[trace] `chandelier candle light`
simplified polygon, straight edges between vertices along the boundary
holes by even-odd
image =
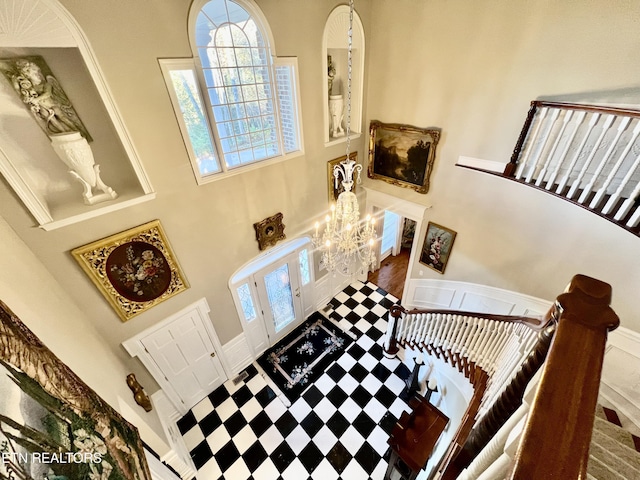
[[[320,232],[320,222],[316,222],[313,243],[322,253],[322,262],[329,272],[338,272],[349,277],[355,273],[366,274],[370,265],[374,264],[375,260],[374,246],[376,238],[375,225],[375,219],[369,214],[364,221],[361,221],[357,197],[352,190],[354,183],[354,174],[357,173],[357,180],[360,184],[360,174],[362,167],[349,157],[350,141],[351,104],[353,13],[354,9],[353,0],[350,0],[350,8],[348,38],[348,58],[346,125],[346,159],[334,167],[333,175],[336,190],[341,177],[344,190],[339,196],[336,204],[331,205],[330,214],[325,217],[324,231]]]

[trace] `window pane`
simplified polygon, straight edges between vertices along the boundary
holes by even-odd
[[[233,120],[242,119],[246,117],[245,107],[244,104],[233,104],[229,106],[231,114],[231,117]]]
[[[251,51],[251,56],[253,60],[253,65],[258,66],[260,66],[267,65],[266,56],[266,50],[263,48],[252,48]]]
[[[299,261],[301,277],[301,281],[302,285],[307,285],[310,281],[310,274],[308,254],[307,248],[299,252]]]
[[[240,84],[240,79],[238,71],[236,68],[223,68],[219,71],[221,72],[223,85],[236,85]]]
[[[231,115],[229,111],[229,107],[225,106],[215,106],[213,109],[216,122],[218,122],[227,121],[231,119]]]
[[[255,309],[254,304],[248,284],[245,283],[237,289],[237,293],[242,307],[244,317],[247,322],[249,322],[253,320],[257,317]]]
[[[251,53],[251,49],[247,48],[236,48],[235,51],[237,66],[242,67],[248,67],[253,65],[252,60]]]
[[[200,99],[193,70],[171,70],[170,77],[179,106],[190,143],[201,175],[206,175],[220,171],[219,163],[215,155],[215,151]]]
[[[273,319],[275,331],[277,332],[283,328],[290,322],[295,319],[295,315],[293,299],[288,268],[287,264],[284,265],[265,276],[264,280]]]
[[[222,47],[233,47],[233,41],[232,37],[231,26],[227,24],[220,27],[216,29],[214,34],[215,46],[219,48]]]
[[[218,67],[218,59],[215,50],[210,48],[199,48],[199,55],[203,69],[204,68]]]
[[[254,70],[252,67],[244,67],[239,69],[239,73],[242,85],[243,84],[248,84],[255,83],[255,79]]]
[[[249,41],[244,31],[243,31],[234,24],[231,29],[233,44],[236,47],[244,46],[247,47],[249,46]]]
[[[219,66],[224,67],[232,67],[236,66],[236,62],[234,50],[233,48],[218,48],[217,50]]]

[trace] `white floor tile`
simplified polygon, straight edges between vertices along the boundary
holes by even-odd
[[[345,469],[342,473],[342,478],[352,480],[369,480],[369,476],[367,472],[363,469],[355,459],[352,459]]]
[[[217,479],[223,474],[214,458],[213,458],[210,460],[198,470],[196,476],[197,480],[208,480]]]
[[[306,469],[297,457],[286,469],[282,474],[283,480],[300,480],[308,478],[309,475]]]
[[[325,424],[318,432],[313,438],[314,443],[322,453],[325,457],[327,454],[333,447],[337,441],[337,438]]]
[[[301,397],[297,401],[293,403],[289,409],[289,411],[298,422],[301,422],[312,410],[308,403]]]
[[[314,471],[312,475],[312,478],[320,480],[337,480],[339,476],[337,472],[326,458],[322,460],[322,461]]]
[[[262,407],[258,401],[253,396],[248,402],[243,405],[240,409],[247,422],[251,421],[256,415],[262,411]]]
[[[224,473],[224,477],[230,479],[244,479],[248,478],[251,474],[246,464],[242,458],[240,458]]]
[[[273,480],[278,478],[279,472],[271,460],[268,457],[260,466],[257,470],[253,472],[252,476],[253,476],[255,480]],[[213,480],[214,477],[210,477],[212,478],[208,480]]]
[[[233,415],[238,409],[238,408],[235,402],[232,398],[227,398],[223,403],[216,408],[216,411],[223,422]]]
[[[365,406],[364,410],[370,418],[376,422],[379,422],[382,418],[387,412],[387,408],[378,401],[378,400],[374,398],[369,401],[369,403]]]
[[[359,432],[358,432],[351,424],[340,438],[341,442],[349,452],[353,455],[355,455],[363,444],[365,440]],[[351,477],[345,476],[343,478],[349,478]]]
[[[199,426],[196,425],[195,427],[191,429],[183,436],[183,441],[188,451],[194,448],[199,444],[205,439]]]
[[[360,414],[362,410],[351,398],[347,398],[343,403],[338,409],[341,414],[350,422],[351,422]]]
[[[194,406],[191,410],[197,421],[199,422],[210,413],[214,410],[213,406],[211,402],[208,397],[206,397]]]
[[[314,407],[314,411],[322,421],[326,423],[331,417],[335,412],[337,410],[335,406],[325,397]]]
[[[219,428],[212,434],[208,436],[207,441],[211,450],[215,454],[221,448],[231,440],[231,438],[229,434],[225,428]]]
[[[244,453],[247,449],[253,445],[257,438],[252,429],[249,425],[245,425],[233,438],[235,444],[240,454]]]
[[[281,444],[284,439],[282,435],[274,425],[273,425],[268,429],[260,436],[259,441],[267,453],[270,454]]]
[[[307,445],[311,439],[302,427],[303,426],[298,425],[286,438],[287,443],[297,456]]]

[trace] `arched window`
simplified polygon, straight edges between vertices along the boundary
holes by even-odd
[[[298,93],[297,88],[297,63],[295,58],[280,59],[273,55],[271,36],[266,21],[258,7],[251,0],[195,0],[190,17],[190,37],[195,60],[160,60],[183,136],[199,183],[233,174],[255,166],[258,162],[279,160],[302,151]]]

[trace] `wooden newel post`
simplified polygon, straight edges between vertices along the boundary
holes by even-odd
[[[404,308],[399,305],[393,305],[389,311],[389,315],[386,336],[383,349],[384,355],[388,358],[394,358],[399,350],[396,338],[398,320],[404,311]]]
[[[554,315],[558,318],[558,326],[552,342],[535,398],[522,435],[522,440],[514,459],[508,478],[513,480],[548,479],[572,480],[586,478],[586,473],[592,429],[597,401],[607,333],[619,326],[619,318],[609,306],[611,299],[611,286],[605,283],[583,275],[575,275],[566,291],[556,299]],[[553,347],[562,344],[562,349]]]

